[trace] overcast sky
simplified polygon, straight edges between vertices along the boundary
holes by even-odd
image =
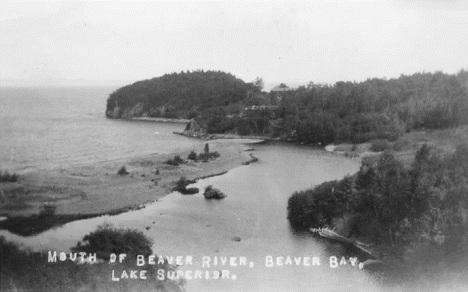
[[[432,1],[428,3],[404,1],[345,2],[327,1],[315,4],[303,3],[247,2],[236,4],[229,2],[204,2],[138,3],[107,1],[80,2],[72,1],[50,3],[44,2],[2,2],[0,4],[0,85],[50,85],[127,83],[159,76],[167,73],[198,69],[227,71],[246,81],[252,81],[258,76],[268,83],[283,82],[300,82],[333,83],[340,80],[360,81],[370,77],[397,77],[401,74],[441,70],[448,73],[454,73],[463,68],[468,68],[468,1]]]

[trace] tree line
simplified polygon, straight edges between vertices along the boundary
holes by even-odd
[[[268,109],[256,111],[256,115],[229,118],[229,109],[218,109],[205,114],[202,119],[210,132],[236,132],[244,134],[266,134],[277,137],[315,144],[347,142],[358,143],[376,139],[386,139],[393,141],[406,132],[419,129],[438,129],[458,126],[468,123],[468,71],[462,70],[456,74],[446,74],[441,72],[429,73],[418,73],[389,80],[374,78],[359,83],[353,82],[338,82],[333,85],[319,85],[312,82],[293,91],[272,92],[267,95],[256,95],[256,99],[250,101],[251,103],[268,105]]]
[[[345,142],[358,143],[376,139],[385,139],[393,141],[406,132],[421,129],[439,129],[459,126],[468,123],[468,71],[462,69],[456,74],[448,74],[441,72],[429,73],[425,72],[388,79],[373,78],[362,82],[338,82],[332,85],[325,85],[310,83],[295,90],[267,92],[262,92],[264,81],[260,78],[248,83],[228,73],[217,71],[200,71],[174,73],[132,84],[119,89],[111,94],[107,102],[107,113],[111,113],[116,107],[124,109],[143,102],[143,108],[139,113],[154,117],[181,118],[196,119],[198,123],[204,127],[207,133],[227,133],[243,135],[265,135],[312,144]]]
[[[398,258],[408,259],[429,254],[434,262],[458,263],[468,258],[468,214],[468,143],[457,146],[456,153],[441,155],[425,144],[417,152],[414,163],[410,167],[406,167],[390,152],[384,151],[377,161],[364,160],[358,173],[352,176],[348,176],[341,180],[326,182],[311,189],[295,192],[288,200],[288,218],[292,226],[297,229],[328,226],[336,229],[345,236],[355,237],[376,244],[398,247]]]

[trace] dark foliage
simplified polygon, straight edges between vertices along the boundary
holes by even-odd
[[[0,221],[0,229],[6,229],[12,233],[17,234],[23,236],[31,236],[39,234],[54,227],[62,225],[73,221],[90,218],[98,216],[102,216],[102,214],[91,214],[63,215],[54,215],[49,212],[52,210],[44,210],[39,215],[11,217],[6,220]]]
[[[213,160],[219,157],[220,157],[220,153],[216,152],[218,151],[212,152],[210,152],[209,144],[207,142],[204,147],[204,152],[197,155],[197,154],[193,149],[191,152],[188,157],[188,159],[196,161],[200,160],[204,162],[208,162],[209,160]]]
[[[425,250],[431,246],[439,251],[432,256],[434,261],[456,262],[463,258],[468,258],[468,249],[466,243],[468,239],[468,222],[466,214],[468,214],[468,144],[459,145],[454,155],[440,156],[431,153],[431,149],[426,145],[422,146],[416,155],[415,161],[409,169],[404,167],[390,152],[385,151],[376,162],[363,162],[359,172],[338,182],[327,182],[309,190],[293,193],[288,202],[288,217],[291,225],[297,228],[322,227],[347,214],[353,214],[351,236],[362,238],[375,243],[383,243],[405,247],[406,257],[410,257]]]
[[[117,107],[124,109],[131,107],[140,102],[144,103],[144,111],[155,117],[162,117],[175,118],[180,117],[191,118],[208,109],[218,107],[224,107],[241,101],[247,98],[249,92],[259,92],[259,88],[252,83],[246,83],[230,74],[219,71],[198,71],[190,72],[186,72],[174,73],[151,79],[137,82],[133,84],[121,88],[112,93],[107,100],[107,107],[106,112],[113,111]]]
[[[179,155],[175,155],[173,159],[168,159],[165,163],[170,165],[177,166],[184,163],[184,161]]]
[[[7,171],[0,171],[0,182],[17,182],[19,178],[19,175],[15,173],[11,174]]]
[[[96,253],[98,258],[108,260],[111,253],[119,254],[124,253],[135,256],[138,255],[143,255],[147,256],[152,254],[152,240],[146,236],[141,231],[130,229],[118,229],[111,226],[111,225],[106,224],[100,226],[94,231],[84,237],[83,242],[79,242],[76,247],[72,248],[73,253],[82,251],[88,253]]]
[[[45,216],[54,216],[56,211],[57,206],[55,205],[44,205],[39,215],[40,217]]]
[[[373,142],[370,148],[371,151],[375,152],[379,152],[390,149],[391,147],[387,140],[383,139],[379,140],[377,140]]]
[[[28,250],[21,250],[18,246],[13,243],[6,241],[4,237],[0,237],[0,241],[1,263],[0,267],[1,291],[151,291],[155,290],[160,291],[183,291],[183,281],[172,281],[167,279],[163,281],[159,281],[156,274],[158,269],[163,269],[166,271],[175,271],[175,268],[166,263],[146,266],[147,274],[147,280],[127,281],[122,281],[116,282],[110,281],[110,276],[113,269],[118,276],[124,270],[130,270],[141,269],[141,267],[136,267],[136,259],[128,259],[122,263],[115,265],[106,262],[89,265],[87,264],[79,265],[71,260],[52,262],[48,263],[48,254],[45,252],[32,252]]]
[[[129,174],[128,171],[127,171],[125,166],[123,166],[118,170],[117,174],[123,176]]]
[[[181,177],[175,184],[173,191],[177,191],[183,193],[187,192],[186,186],[188,185],[197,182],[194,180],[190,180],[185,177]]]
[[[191,160],[197,160],[197,155],[195,151],[193,149],[188,156],[188,159]]]
[[[220,155],[216,150],[215,152],[211,152],[199,153],[197,158],[198,160],[207,161],[211,159],[215,159],[221,156]]]
[[[200,123],[205,125],[208,133],[235,133],[241,135],[269,135],[297,140],[301,142],[315,144],[319,143],[344,142],[360,143],[372,140],[383,139],[394,141],[405,132],[417,129],[438,129],[468,124],[468,71],[462,70],[457,74],[451,75],[440,72],[432,73],[417,73],[410,76],[403,75],[398,78],[389,80],[373,78],[360,83],[352,82],[338,82],[333,85],[319,85],[311,83],[298,89],[279,93],[273,92],[261,98],[260,104],[265,106],[250,110],[243,110],[242,115],[230,115],[223,106],[206,111],[199,117]]]

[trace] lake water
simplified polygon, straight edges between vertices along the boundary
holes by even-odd
[[[205,200],[202,195],[184,196],[178,193],[171,194],[141,210],[124,213],[117,216],[107,216],[73,222],[32,237],[21,237],[2,230],[0,235],[34,249],[66,251],[99,225],[107,222],[119,227],[139,229],[154,240],[153,252],[166,256],[189,255],[194,257],[194,265],[181,266],[180,270],[229,270],[237,279],[209,280],[187,280],[187,291],[379,291],[383,289],[373,277],[364,271],[349,265],[331,269],[329,262],[331,256],[351,256],[342,246],[304,233],[298,234],[291,229],[287,220],[287,200],[292,193],[328,180],[339,179],[358,170],[359,164],[355,161],[320,150],[307,147],[282,144],[264,145],[254,145],[254,155],[261,160],[257,163],[233,169],[224,175],[199,181],[194,186],[202,188],[210,184],[229,195],[225,200]],[[184,125],[143,122],[108,120],[104,118],[105,100],[111,89],[96,89],[0,90],[1,140],[0,159],[3,167],[10,169],[22,169],[64,166],[74,163],[83,163],[158,152],[168,152],[178,148],[184,148],[200,142],[171,134],[175,130],[181,130]],[[266,267],[265,261],[267,256],[316,257],[320,259],[320,266],[290,266]],[[201,267],[203,256],[216,257],[245,257],[254,267]],[[237,235],[241,241],[232,241]]]
[[[174,123],[132,122],[126,121],[105,119],[106,99],[117,88],[109,87],[97,87],[77,88],[0,88],[0,169],[14,171],[41,168],[66,167],[72,164],[87,163],[130,157],[143,154],[172,152],[182,148],[188,148],[200,142],[180,136],[173,135],[173,131],[182,131],[186,125]]]

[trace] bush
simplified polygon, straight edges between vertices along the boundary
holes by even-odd
[[[191,160],[197,160],[197,155],[195,151],[193,149],[188,156],[188,159]]]
[[[147,272],[147,280],[125,281],[114,282],[109,280],[113,269],[117,277],[124,270],[132,270],[141,269],[136,264],[136,260],[129,258],[118,265],[105,262],[97,262],[93,264],[77,264],[80,257],[74,262],[69,260],[48,263],[48,252],[36,252],[20,249],[16,244],[6,241],[4,237],[0,236],[1,263],[0,267],[1,291],[48,291],[52,292],[65,291],[143,291],[184,291],[184,280],[171,280],[167,278],[161,281],[157,279],[158,270],[162,269],[166,272],[176,272],[176,267],[169,265],[166,260],[164,264],[149,265],[144,267]]]
[[[119,254],[124,253],[135,256],[138,255],[143,255],[147,256],[152,254],[152,249],[153,241],[138,230],[128,229],[118,229],[109,224],[105,224],[100,226],[94,231],[87,235],[83,239],[83,243],[79,242],[76,247],[72,248],[72,252],[79,252],[96,253],[98,258],[108,260],[111,253]]]
[[[410,145],[410,141],[409,140],[404,138],[401,138],[394,142],[393,148],[395,151],[399,151],[403,150],[409,146]]]
[[[129,174],[127,171],[125,166],[122,166],[117,173],[119,175],[123,176]]]
[[[196,183],[195,182],[194,180],[190,180],[185,177],[181,177],[176,183],[174,189],[173,187],[173,191],[185,192],[184,191],[186,190],[186,186],[192,183]]]
[[[377,140],[373,142],[370,148],[371,151],[376,152],[380,152],[388,149],[391,147],[387,140],[383,139],[379,140]]]
[[[43,207],[42,205],[42,210],[41,210],[39,215],[42,216],[51,216],[55,215],[56,210],[57,206],[55,205],[44,205]]]
[[[177,166],[185,162],[184,161],[179,155],[175,155],[173,159],[170,159],[166,161],[166,164]]]
[[[209,152],[201,153],[198,155],[198,160],[207,161],[210,159],[215,159],[221,156],[220,155],[217,151],[213,152]]]
[[[7,171],[0,171],[0,182],[17,182],[20,176],[15,173],[11,174]]]

